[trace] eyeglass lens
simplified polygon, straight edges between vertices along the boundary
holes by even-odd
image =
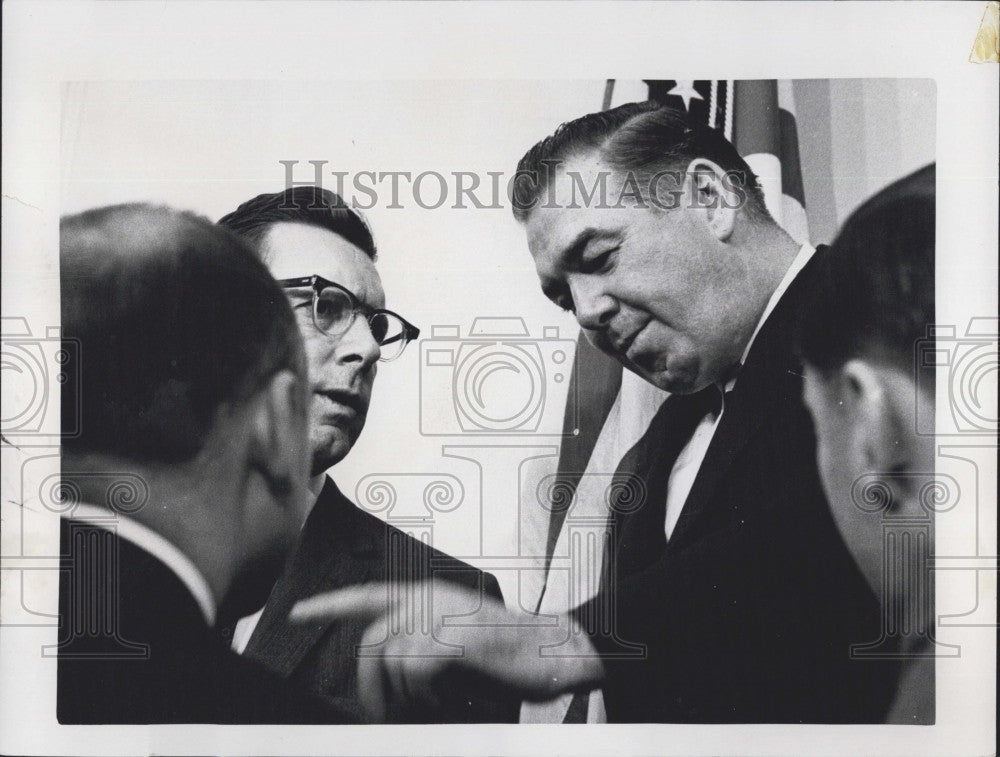
[[[317,328],[330,335],[338,335],[346,332],[351,325],[354,315],[353,303],[346,293],[336,287],[325,287],[316,297],[314,312]],[[367,319],[374,339],[380,345],[383,361],[390,360],[399,355],[406,344],[404,336],[405,327],[401,320],[388,313],[377,312],[370,315]]]

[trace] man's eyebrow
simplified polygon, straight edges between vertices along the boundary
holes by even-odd
[[[557,264],[563,268],[570,268],[576,265],[591,241],[618,237],[619,235],[617,231],[587,227],[579,232],[576,236],[557,256]],[[557,280],[544,280],[541,285],[542,292],[549,300],[556,301],[568,291],[565,284]]]
[[[605,239],[617,236],[617,232],[608,230],[589,227],[582,230],[566,248],[560,253],[559,257],[560,263],[564,266],[571,266],[581,257],[587,246],[591,241]]]

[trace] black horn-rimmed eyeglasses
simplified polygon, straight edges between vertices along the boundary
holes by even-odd
[[[398,358],[407,344],[419,336],[420,330],[401,316],[389,310],[371,308],[361,303],[353,293],[338,283],[330,281],[318,275],[279,280],[278,284],[285,289],[310,287],[312,291],[312,318],[317,329],[330,336],[340,336],[348,331],[359,314],[365,317],[373,337],[380,347],[380,361],[387,362]]]

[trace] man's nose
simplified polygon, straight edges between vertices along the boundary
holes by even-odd
[[[373,335],[368,320],[359,314],[354,320],[349,329],[341,336],[336,351],[339,362],[360,363],[366,367],[376,362],[380,356],[380,347]]]
[[[601,330],[607,327],[617,308],[616,300],[595,283],[582,278],[570,281],[570,287],[573,300],[575,317],[582,328],[590,330]]]

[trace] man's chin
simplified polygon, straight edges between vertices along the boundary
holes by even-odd
[[[662,390],[675,394],[687,394],[693,390],[694,378],[689,375],[670,370],[662,370],[648,369],[630,362],[622,363],[626,369],[637,375],[650,384]]]
[[[325,473],[331,468],[341,461],[346,455],[346,453],[338,455],[329,455],[325,454],[321,456],[314,457],[310,477],[314,478]]]
[[[311,476],[320,475],[341,461],[350,451],[353,446],[353,440],[345,433],[341,432],[324,438],[319,444],[314,444],[313,458]]]

